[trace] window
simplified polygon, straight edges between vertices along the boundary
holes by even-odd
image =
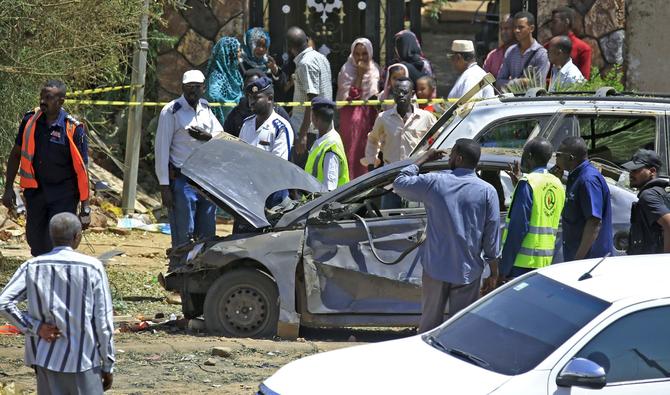
[[[540,121],[545,119],[514,119],[516,120],[507,121],[495,125],[482,133],[478,139],[482,147],[513,148],[522,148],[530,135],[536,130],[540,128]]]
[[[432,333],[444,348],[459,350],[487,363],[482,363],[486,369],[505,375],[515,375],[522,374],[532,369],[560,346],[586,324],[608,307],[608,303],[537,273],[532,275],[510,287],[476,307],[467,311],[458,319]]]
[[[655,379],[670,378],[670,306],[663,306],[633,313],[621,318],[606,328],[593,339],[578,353],[577,357],[587,358],[603,367],[607,374],[607,382],[611,383]]]
[[[596,158],[620,165],[628,161],[639,148],[654,149],[656,136],[656,119],[652,117],[590,116],[578,118],[580,135],[588,144],[590,158]]]

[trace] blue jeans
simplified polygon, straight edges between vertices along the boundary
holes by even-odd
[[[216,206],[205,197],[197,193],[195,189],[189,185],[185,176],[179,175],[177,178],[171,181],[171,187],[173,198],[173,207],[169,212],[171,232],[172,248],[186,243],[193,239],[201,239],[214,236],[216,231],[216,219],[215,214]]]

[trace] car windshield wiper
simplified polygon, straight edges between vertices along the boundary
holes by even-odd
[[[462,350],[455,348],[450,348],[439,342],[436,337],[430,335],[426,337],[427,342],[432,346],[446,353],[466,360],[480,367],[486,368],[490,365],[488,362],[472,354]]]

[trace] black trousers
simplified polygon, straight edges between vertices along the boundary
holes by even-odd
[[[29,189],[24,192],[27,219],[26,220],[26,235],[27,241],[31,249],[31,255],[36,256],[49,252],[54,248],[49,233],[49,222],[54,215],[63,212],[69,212],[76,214],[78,202],[75,194],[68,198],[64,198],[49,202],[46,197],[45,192],[41,189]]]

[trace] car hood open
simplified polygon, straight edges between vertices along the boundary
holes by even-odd
[[[301,168],[286,160],[240,141],[216,138],[197,148],[182,166],[181,172],[216,200],[222,209],[241,216],[253,226],[259,228],[270,226],[265,214],[265,201],[273,192],[289,189],[296,189],[308,192],[324,192],[325,187]]]

